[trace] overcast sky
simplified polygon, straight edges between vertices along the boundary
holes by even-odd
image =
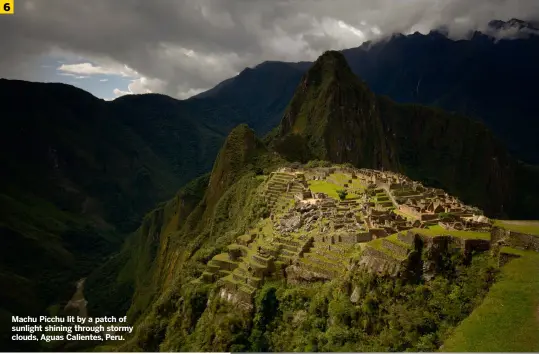
[[[514,17],[526,20],[537,19],[539,15],[539,0],[533,0],[236,0],[15,0],[15,15],[0,15],[0,77],[36,81],[65,82],[82,88],[99,97],[109,99],[129,93],[160,92],[179,98],[185,98],[210,88],[223,80],[233,76],[248,66],[252,67],[266,60],[298,61],[316,59],[324,50],[356,47],[366,40],[380,38],[396,32],[409,33],[416,31],[424,33],[441,25],[447,25],[455,38],[470,29],[481,29],[492,19],[507,20]]]

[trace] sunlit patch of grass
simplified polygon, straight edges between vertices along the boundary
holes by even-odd
[[[494,225],[513,231],[523,233],[539,236],[539,221],[524,221],[502,220],[495,220]]]
[[[334,199],[340,200],[338,195],[337,190],[343,189],[343,187],[333,183],[325,181],[309,181],[309,187],[313,193],[323,193]],[[353,199],[359,196],[353,193],[348,193],[345,199]]]
[[[438,225],[434,225],[426,229],[411,229],[414,231],[424,234],[428,236],[447,235],[468,239],[476,239],[491,240],[490,232],[484,232],[452,230],[447,230]]]
[[[535,270],[539,269],[539,254],[531,251],[518,251],[522,257],[511,261],[502,268],[501,278],[492,287],[481,305],[473,311],[471,315],[462,322],[444,344],[443,351],[460,352],[539,352],[539,278]]]

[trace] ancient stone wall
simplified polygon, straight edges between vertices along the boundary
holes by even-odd
[[[414,232],[409,231],[405,233],[400,233],[397,235],[397,239],[402,242],[411,245],[413,245],[416,237]]]
[[[331,279],[333,275],[327,274],[323,274],[317,269],[313,271],[314,268],[310,267],[309,265],[301,264],[301,266],[297,265],[290,266],[286,268],[286,275],[287,283],[296,284],[305,282],[324,281]]]
[[[489,250],[490,248],[491,243],[489,240],[475,239],[465,239],[464,242],[464,248],[465,252],[469,253],[470,252],[484,252]]]
[[[399,210],[402,212],[418,218],[422,217],[421,216],[421,215],[416,209],[403,204],[399,205]]]
[[[357,235],[354,233],[348,233],[346,234],[342,234],[338,235],[339,242],[349,244],[353,244],[357,243]]]
[[[238,267],[238,264],[236,263],[224,261],[216,259],[213,259],[212,262],[218,266],[219,266],[220,269],[231,271]]]
[[[236,244],[230,244],[228,248],[228,253],[230,260],[235,261],[236,261],[241,257],[245,257],[248,253],[248,249],[244,246]]]
[[[372,236],[372,238],[381,238],[386,237],[388,236],[387,232],[383,229],[375,228],[371,228],[369,231]]]
[[[256,277],[261,278],[265,276],[269,272],[268,268],[266,268],[252,267],[250,270],[251,274]]]
[[[378,250],[372,247],[366,247],[363,251],[361,255],[361,258],[366,257],[374,257],[387,260],[390,261],[398,261],[392,257],[384,252]]]
[[[530,235],[500,228],[495,226],[491,231],[491,238],[492,242],[502,241],[505,245],[519,249],[526,250],[532,250],[539,253],[539,236]]]
[[[311,237],[301,246],[301,248],[298,254],[299,257],[303,256],[303,254],[309,252],[309,251],[312,247],[314,243],[314,239],[315,238]]]
[[[424,213],[420,214],[420,220],[425,221],[438,219],[438,215],[436,214],[429,214]]]
[[[387,248],[388,249],[392,252],[399,257],[403,258],[407,256],[410,250],[402,246],[396,244],[386,239],[382,240],[383,247]]]
[[[262,264],[267,267],[269,266],[272,260],[270,257],[270,259],[264,258],[258,255],[254,254],[252,257],[255,262]]]
[[[321,249],[330,251],[336,253],[340,255],[344,255],[346,252],[347,251],[343,248],[327,243],[323,242],[324,243],[318,243],[317,242],[316,247]]]
[[[220,289],[219,296],[223,299],[228,301],[236,305],[241,309],[250,310],[253,308],[252,301],[252,296],[245,292],[240,289],[233,289],[229,286],[225,285],[224,287]],[[225,283],[228,284],[230,283]]]
[[[368,232],[361,232],[357,234],[357,242],[367,242],[372,240],[372,235]]]
[[[359,265],[367,269],[368,271],[373,272],[380,274],[389,274],[393,276],[397,274],[401,267],[401,263],[397,260],[393,258],[385,253],[377,250],[371,247],[367,247],[363,252],[359,261]]]

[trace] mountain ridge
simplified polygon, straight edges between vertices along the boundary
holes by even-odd
[[[0,283],[3,289],[11,289],[0,294],[0,341],[10,348],[13,343],[6,326],[11,322],[10,314],[41,315],[68,300],[76,281],[83,277],[122,245],[124,238],[138,226],[144,214],[156,204],[171,197],[184,183],[209,170],[214,155],[226,132],[218,131],[196,121],[173,99],[167,96],[159,97],[155,106],[156,96],[128,97],[108,102],[70,85],[6,80],[0,80],[0,102],[2,109],[0,139],[0,160],[3,169],[10,172],[0,175],[0,233],[6,244],[0,249]],[[26,350],[35,350],[31,342]],[[168,108],[164,108],[163,102],[168,102]]]
[[[539,72],[533,58],[539,56],[539,36],[524,38],[494,40],[492,36],[479,32],[467,39],[453,40],[437,31],[432,31],[428,34],[397,35],[377,42],[365,42],[360,47],[342,50],[353,72],[368,84],[377,95],[383,95],[402,103],[415,103],[438,107],[448,111],[470,116],[485,123],[508,147],[512,154],[521,160],[531,163],[539,163],[539,145],[531,132],[539,128],[535,113],[539,108],[533,95],[535,82],[539,77]],[[264,116],[274,123],[259,128],[258,124],[250,124],[258,134],[265,134],[280,121],[284,108],[292,97],[291,84],[294,80],[297,84],[308,67],[308,63],[302,63],[303,69],[292,73],[280,72],[282,80],[290,80],[286,92],[277,89],[281,110]],[[208,92],[205,96],[241,107],[247,105],[242,100],[242,93],[254,87],[236,77],[230,79],[229,93],[221,98],[218,94]],[[264,109],[274,103],[268,102],[264,95],[254,96],[250,104]],[[264,75],[260,71],[257,78],[260,87],[277,75],[275,71]],[[517,60],[520,66],[506,65]],[[246,117],[256,117],[255,112],[249,113]],[[532,129],[523,129],[524,125]],[[252,74],[258,71],[255,67]]]

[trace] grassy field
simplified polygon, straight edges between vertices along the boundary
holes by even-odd
[[[329,176],[329,178],[330,178],[336,182],[341,185],[348,184],[349,188],[362,190],[366,188],[365,187],[361,182],[359,179],[352,179],[351,175],[342,173],[334,173]],[[349,183],[350,180],[352,180],[352,183]]]
[[[522,221],[500,220],[495,220],[494,225],[513,231],[523,233],[535,235],[539,236],[539,221]]]
[[[446,230],[438,225],[429,227],[428,229],[412,229],[420,233],[431,236],[442,235],[450,235],[462,238],[475,239],[479,239],[490,240],[491,237],[489,232],[460,231]]]
[[[338,195],[336,191],[344,188],[340,186],[323,180],[321,181],[309,181],[309,187],[313,193],[325,193],[330,197],[339,200]],[[349,193],[346,197],[346,199],[353,199],[359,197],[353,193]]]
[[[515,253],[521,253],[522,257],[511,261],[503,267],[501,277],[491,289],[482,304],[473,311],[471,315],[462,322],[444,344],[443,351],[454,352],[472,352],[476,351],[487,352],[539,352],[539,279],[537,270],[539,270],[539,254],[533,252],[519,251],[515,250]]]

